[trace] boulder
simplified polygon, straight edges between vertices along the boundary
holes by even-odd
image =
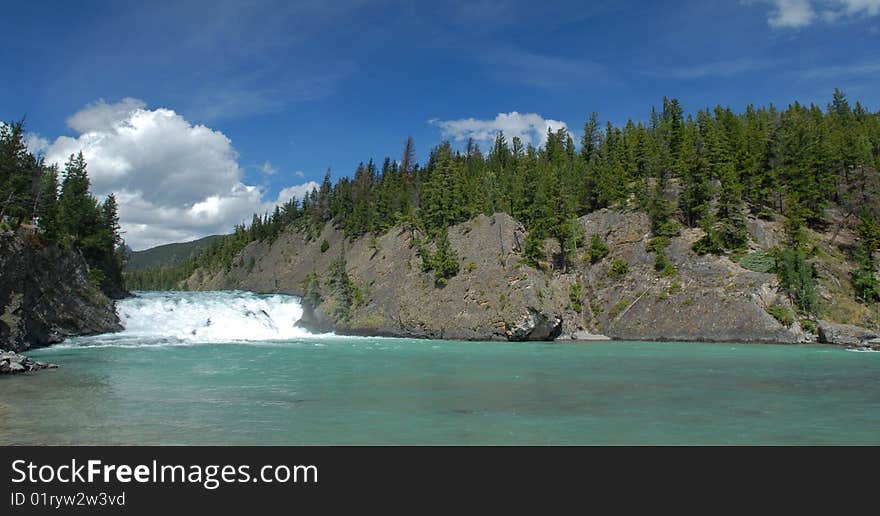
[[[549,316],[532,308],[528,308],[528,314],[519,321],[512,325],[508,325],[506,332],[509,341],[548,341],[556,339],[561,333],[562,327],[562,318],[554,314]]]
[[[54,369],[59,366],[49,363],[38,362],[28,357],[12,352],[0,350],[0,374],[14,374],[40,370],[43,369]]]
[[[827,344],[835,345],[859,347],[863,346],[869,341],[878,338],[878,332],[854,325],[835,323],[821,319],[818,326],[819,342]]]

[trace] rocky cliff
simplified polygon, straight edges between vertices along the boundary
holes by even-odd
[[[460,272],[441,289],[423,269],[409,229],[397,228],[375,238],[368,236],[349,242],[331,223],[325,226],[319,236],[311,238],[290,228],[272,243],[254,241],[239,254],[228,269],[217,272],[195,271],[184,287],[195,290],[236,289],[304,295],[307,277],[313,273],[319,277],[321,303],[307,310],[304,322],[316,328],[355,334],[404,336],[472,340],[548,340],[556,338],[593,339],[599,333],[618,340],[684,340],[793,343],[817,341],[817,329],[808,321],[778,320],[767,310],[774,305],[791,308],[788,300],[779,291],[775,274],[750,270],[726,257],[694,254],[692,245],[702,234],[697,230],[687,230],[672,240],[665,253],[677,272],[663,276],[655,270],[655,255],[649,251],[650,223],[642,212],[604,209],[579,219],[587,238],[597,233],[609,246],[609,254],[596,263],[590,263],[582,249],[566,268],[561,265],[554,242],[546,241],[546,251],[555,259],[541,270],[522,264],[520,253],[526,230],[508,215],[481,216],[450,229],[449,238],[460,260]],[[813,234],[817,251],[818,289],[824,300],[823,316],[835,322],[865,324],[872,316],[870,309],[853,301],[845,260],[821,260],[845,245],[845,235],[830,243],[831,235]],[[337,322],[327,315],[333,312],[333,296],[328,284],[330,262],[343,255],[356,292],[349,320]],[[754,219],[749,220],[752,252],[779,244],[781,224]],[[330,246],[321,251],[324,239]]]
[[[44,244],[37,235],[24,233],[2,232],[0,236],[0,348],[16,351],[57,343],[69,336],[102,333],[121,329],[112,301],[90,282],[87,263],[77,251],[53,244]]]

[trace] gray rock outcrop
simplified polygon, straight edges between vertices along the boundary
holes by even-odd
[[[13,374],[29,372],[44,369],[53,369],[58,367],[54,364],[39,362],[25,356],[9,351],[0,350],[0,374]]]
[[[522,225],[506,214],[484,215],[450,228],[449,239],[458,256],[460,271],[442,288],[436,287],[430,273],[423,272],[414,239],[424,238],[415,227],[401,226],[382,234],[350,240],[329,222],[316,236],[289,227],[273,242],[252,242],[234,260],[230,268],[214,272],[198,270],[185,282],[190,290],[238,289],[305,295],[305,279],[315,273],[320,280],[321,303],[305,311],[301,325],[318,333],[330,329],[345,334],[474,340],[593,340],[607,336],[617,340],[680,340],[795,343],[806,340],[797,324],[786,328],[766,312],[771,304],[782,302],[775,274],[749,271],[726,257],[694,254],[691,246],[701,235],[699,230],[683,230],[681,236],[672,238],[665,257],[677,268],[674,277],[661,277],[654,268],[655,256],[646,246],[651,237],[650,221],[643,212],[603,209],[580,218],[587,240],[596,233],[610,248],[609,256],[592,264],[581,249],[562,266],[558,243],[549,239],[544,243],[548,261],[540,270],[522,263],[521,247],[527,233]],[[330,264],[342,254],[346,258],[347,272],[357,292],[347,321],[334,320],[334,294],[327,286]],[[627,263],[624,275],[611,271],[615,261]],[[770,225],[760,226],[765,236],[776,230]],[[581,292],[578,304],[571,301],[576,292]],[[330,248],[321,250],[324,239]]]
[[[854,325],[835,323],[821,319],[818,324],[819,342],[827,344],[852,347],[872,347],[871,341],[878,338],[878,333],[874,331]]]
[[[560,334],[562,330],[562,320],[561,316],[555,315],[547,315],[529,306],[527,315],[517,322],[507,327],[506,333],[508,340],[515,341],[544,341],[556,339]]]
[[[112,301],[90,282],[88,266],[82,256],[74,250],[56,245],[43,243],[36,235],[17,234],[9,231],[0,233],[0,346],[18,352],[34,347],[44,346],[60,342],[67,336],[103,333],[122,329]]]

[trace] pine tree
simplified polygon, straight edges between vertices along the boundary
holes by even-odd
[[[400,171],[407,182],[411,182],[414,172],[416,163],[416,159],[414,142],[412,137],[408,137],[406,141],[400,165]]]
[[[431,258],[431,266],[434,272],[435,285],[442,288],[447,284],[449,279],[458,274],[460,267],[457,254],[452,247],[448,237],[448,231],[444,228],[439,231],[436,241],[436,250],[434,254]]]
[[[57,166],[53,166],[45,168],[40,185],[40,190],[39,201],[36,208],[36,216],[40,226],[50,240],[55,240],[58,235],[58,191],[59,187]]]
[[[61,230],[72,237],[75,244],[82,242],[86,237],[95,233],[99,222],[98,217],[97,202],[89,193],[90,182],[86,170],[86,163],[82,152],[75,155],[71,155],[65,165],[65,177],[62,183],[58,204],[58,220]]]
[[[597,112],[592,112],[589,119],[585,124],[584,129],[584,133],[581,139],[581,154],[585,164],[591,164],[595,157],[601,142],[601,131],[599,117]]]
[[[443,142],[432,154],[432,162],[426,171],[427,176],[422,191],[422,198],[420,204],[421,211],[420,216],[430,230],[436,230],[450,226],[462,220],[462,207],[460,203],[464,196],[462,192],[463,185],[460,161],[453,155],[452,148],[449,142]]]
[[[541,264],[546,260],[546,255],[544,249],[544,242],[537,230],[531,230],[527,236],[523,244],[522,256],[523,262],[535,268],[541,268]]]
[[[113,249],[122,243],[121,230],[118,213],[118,207],[114,193],[110,193],[101,206],[101,223],[104,229],[108,234],[108,239]]]
[[[347,322],[351,314],[353,299],[352,286],[351,281],[347,273],[347,264],[344,255],[344,248],[340,253],[339,258],[332,262],[329,274],[328,283],[332,290],[333,294],[333,304],[331,310],[332,314],[337,320]]]
[[[40,181],[43,169],[42,163],[27,151],[24,139],[24,121],[0,123],[0,221],[5,216],[9,217],[20,223],[33,215],[35,194],[39,192]]]
[[[689,123],[685,131],[683,143],[677,166],[677,173],[680,179],[682,190],[679,199],[679,204],[685,224],[690,227],[695,227],[708,216],[709,205],[712,195],[708,166],[705,160],[702,141],[695,124]]]
[[[880,285],[876,273],[876,262],[874,255],[880,245],[880,225],[869,209],[863,208],[857,230],[859,237],[859,246],[855,255],[857,267],[852,274],[852,283],[858,298],[866,302],[873,302],[880,301]]]

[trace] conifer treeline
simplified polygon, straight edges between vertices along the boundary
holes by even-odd
[[[705,235],[694,247],[700,253],[729,253],[746,247],[745,215],[769,218],[784,213],[792,252],[799,252],[802,228],[822,229],[827,225],[826,208],[836,205],[846,218],[859,218],[862,235],[878,230],[877,168],[880,157],[880,114],[867,112],[858,102],[853,107],[837,89],[826,108],[796,103],[781,111],[773,106],[759,108],[749,105],[742,114],[720,106],[685,116],[677,99],[663,99],[661,109],[652,109],[648,123],[629,121],[622,127],[602,126],[596,112],[590,116],[577,143],[566,130],[549,131],[541,148],[500,133],[486,153],[472,140],[459,152],[447,141],[433,149],[425,166],[415,163],[413,141],[408,140],[401,160],[361,163],[352,178],[342,177],[333,185],[328,172],[321,185],[298,203],[293,200],[263,217],[255,215],[249,226],[242,225],[198,256],[176,268],[148,271],[131,277],[137,288],[170,288],[197,268],[233,267],[232,257],[251,240],[272,240],[291,223],[315,236],[332,219],[350,238],[383,231],[402,224],[416,237],[416,245],[445,236],[445,228],[483,213],[506,212],[526,225],[530,234],[524,245],[524,259],[535,265],[543,259],[542,239],[553,238],[560,243],[564,264],[571,251],[585,242],[575,219],[602,207],[623,206],[644,209],[651,217],[654,236],[650,246],[657,255],[658,271],[670,270],[662,251],[681,226],[702,228]],[[860,254],[865,270],[872,265],[876,239]],[[868,299],[880,296],[877,286],[867,285]]]
[[[39,230],[37,234],[41,240],[74,247],[82,253],[90,268],[91,280],[107,294],[116,297],[123,293],[122,269],[124,262],[123,242],[121,237],[116,200],[112,193],[101,203],[89,193],[90,182],[87,172],[87,165],[82,153],[71,155],[65,165],[59,189],[59,171],[56,165],[47,165],[42,157],[37,157],[27,150],[23,121],[0,124],[0,213],[0,222],[5,228],[17,228],[26,223]]]

